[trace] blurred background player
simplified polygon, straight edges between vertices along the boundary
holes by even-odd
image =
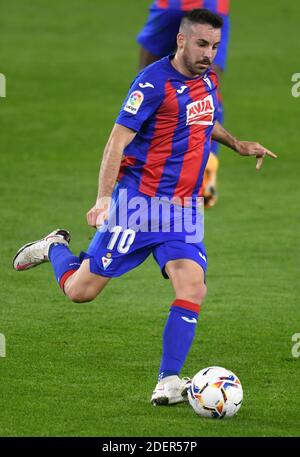
[[[175,51],[176,47],[176,39],[181,21],[186,12],[198,8],[205,8],[219,15],[223,18],[223,24],[221,41],[217,55],[211,68],[217,73],[220,85],[221,75],[225,69],[229,36],[229,6],[230,0],[156,0],[151,4],[149,15],[146,23],[143,29],[138,36],[137,40],[140,46],[139,68],[142,69],[157,60]],[[217,172],[219,164],[218,154],[219,150],[219,145],[216,141],[212,141],[211,148],[211,153],[205,171],[202,191],[204,196],[205,204],[206,208],[213,206],[217,200]],[[223,125],[224,112],[222,98],[218,90],[219,107],[218,105],[217,120]]]

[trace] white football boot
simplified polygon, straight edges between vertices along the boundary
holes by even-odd
[[[66,230],[62,229],[57,229],[52,232],[43,238],[39,240],[28,243],[20,248],[15,256],[13,260],[13,268],[17,271],[21,271],[29,269],[35,267],[40,264],[49,261],[48,254],[50,246],[54,243],[63,244],[68,246],[71,239],[70,233]]]
[[[190,378],[184,378],[180,379],[177,375],[173,375],[162,379],[160,382],[158,382],[153,392],[151,399],[151,403],[154,405],[164,405],[180,403],[188,401],[187,394],[188,390],[190,386],[191,382]]]

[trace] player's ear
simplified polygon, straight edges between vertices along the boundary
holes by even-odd
[[[183,33],[179,32],[177,36],[177,46],[180,50],[181,49],[184,47],[185,37]]]

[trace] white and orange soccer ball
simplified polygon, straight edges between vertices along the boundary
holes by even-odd
[[[237,413],[241,406],[243,399],[243,391],[241,383],[237,376],[232,372],[222,367],[213,366],[205,368],[200,371],[193,377],[188,393],[189,402],[194,410],[199,416],[219,419],[231,417]]]

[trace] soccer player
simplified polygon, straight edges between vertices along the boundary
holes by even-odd
[[[206,293],[205,273],[207,264],[207,257],[201,234],[194,239],[188,239],[191,230],[185,224],[174,230],[181,214],[186,214],[190,223],[197,212],[197,200],[201,187],[205,166],[209,155],[211,137],[244,156],[255,156],[257,161],[256,169],[261,167],[264,156],[277,157],[273,153],[258,143],[238,140],[225,130],[215,118],[218,103],[217,94],[217,76],[210,66],[216,54],[221,35],[222,18],[204,8],[188,12],[182,21],[177,39],[178,48],[175,55],[168,56],[149,66],[136,77],[122,106],[105,148],[99,174],[99,186],[95,205],[87,213],[88,224],[98,229],[86,253],[82,252],[78,258],[69,249],[70,235],[66,230],[57,229],[42,239],[28,244],[19,249],[13,261],[14,268],[19,271],[31,268],[49,260],[52,264],[57,281],[68,298],[75,302],[87,302],[93,300],[113,277],[117,277],[139,265],[152,253],[164,277],[171,280],[175,294],[163,333],[162,354],[157,384],[151,398],[152,404],[170,404],[185,401],[189,381],[179,376],[194,337],[199,312]],[[170,210],[167,231],[160,212],[151,213],[162,201]],[[142,223],[144,230],[138,230]]]
[[[154,0],[150,7],[150,12],[146,23],[143,29],[137,37],[137,41],[140,45],[140,52],[139,65],[140,69],[173,52],[176,47],[176,39],[181,20],[186,12],[198,8],[205,8],[221,16],[223,21],[221,40],[215,60],[211,67],[217,74],[219,84],[226,65],[230,26],[229,12],[230,4],[230,0]],[[214,206],[217,201],[217,173],[219,165],[219,146],[218,142],[213,140],[211,144],[211,150],[204,174],[203,185],[203,193],[206,208]],[[216,114],[216,119],[223,125],[224,113],[223,101],[219,89],[217,93],[219,99],[218,108]]]

